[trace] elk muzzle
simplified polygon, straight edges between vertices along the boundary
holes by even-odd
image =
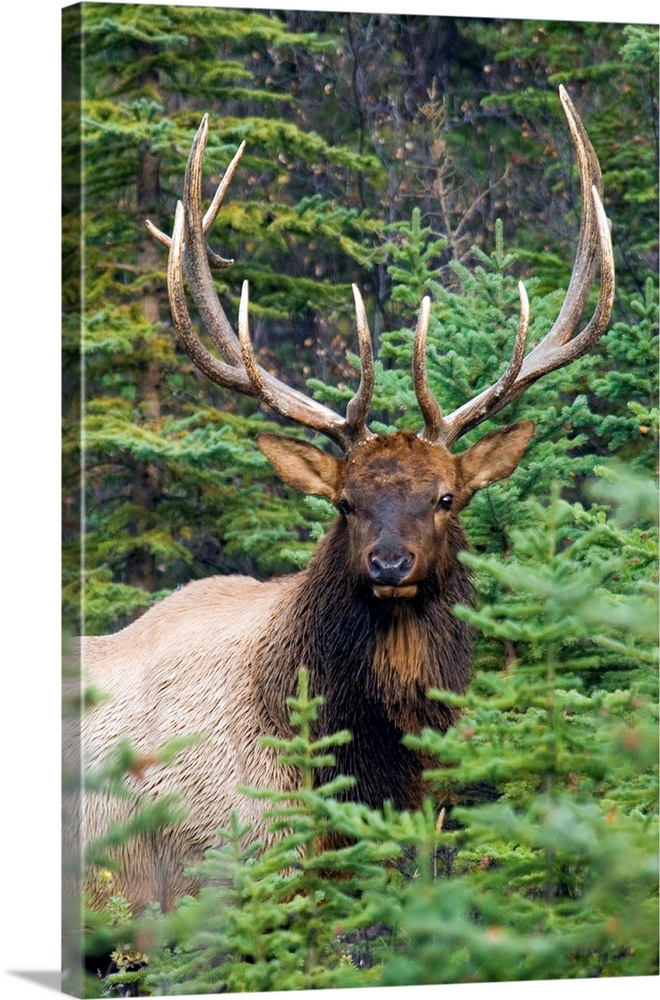
[[[380,544],[374,547],[367,555],[367,565],[374,595],[382,599],[395,597],[406,598],[414,596],[417,591],[417,585],[413,583],[406,583],[413,573],[417,561],[415,554],[401,543],[397,545],[391,542],[387,544]]]

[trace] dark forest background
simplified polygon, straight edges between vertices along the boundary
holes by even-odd
[[[78,434],[82,419],[85,451],[85,626],[95,632],[118,628],[154,597],[192,578],[216,572],[285,573],[304,561],[318,527],[319,512],[279,487],[253,443],[255,432],[274,417],[198,378],[176,341],[166,299],[166,253],[147,235],[145,217],[170,232],[191,139],[204,111],[211,115],[211,136],[205,163],[209,196],[241,140],[248,148],[213,233],[213,246],[237,264],[217,282],[228,315],[235,321],[241,281],[250,279],[253,339],[262,363],[290,383],[341,406],[357,379],[348,353],[356,348],[350,282],[362,288],[381,363],[374,418],[416,427],[417,416],[408,392],[410,330],[424,291],[432,291],[431,377],[444,408],[456,407],[506,364],[516,320],[517,278],[525,278],[532,302],[532,343],[550,325],[561,303],[575,250],[580,208],[574,156],[556,90],[565,83],[589,131],[603,168],[606,209],[612,221],[618,284],[613,328],[595,358],[548,379],[503,417],[540,416],[539,431],[515,486],[496,487],[509,516],[529,492],[542,499],[555,479],[581,500],[581,479],[608,455],[652,468],[657,439],[652,417],[654,353],[625,331],[651,323],[657,272],[657,32],[650,27],[380,15],[91,4],[85,6],[82,93],[84,279],[77,289],[77,188],[64,223],[65,261],[74,264],[65,292],[65,532],[72,545],[65,599],[68,621],[78,622]],[[80,326],[74,303],[84,293],[84,411],[80,393]],[[473,518],[484,541],[496,530],[480,497]]]

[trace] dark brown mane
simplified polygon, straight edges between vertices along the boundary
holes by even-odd
[[[254,677],[266,731],[290,735],[286,698],[295,692],[298,670],[302,665],[309,671],[312,692],[325,698],[318,725],[318,736],[346,729],[352,731],[352,742],[336,751],[336,768],[323,770],[318,779],[324,782],[339,772],[356,777],[355,798],[378,807],[386,798],[403,807],[421,804],[421,766],[417,756],[400,743],[406,732],[418,733],[426,725],[445,731],[455,720],[455,712],[441,703],[426,698],[429,687],[446,688],[455,692],[465,692],[471,675],[471,646],[469,628],[452,614],[453,604],[470,602],[471,591],[467,571],[455,557],[466,541],[456,521],[432,573],[413,600],[379,601],[367,586],[346,574],[348,542],[346,526],[340,517],[318,547],[292,602],[278,606],[264,635],[254,648]]]

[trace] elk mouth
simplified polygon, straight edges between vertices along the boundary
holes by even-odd
[[[374,584],[372,588],[374,595],[380,599],[390,599],[394,598],[407,599],[414,597],[417,593],[418,588],[417,584],[406,584],[397,586],[389,585],[378,585]]]

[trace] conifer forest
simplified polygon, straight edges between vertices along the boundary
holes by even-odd
[[[537,428],[514,474],[477,493],[461,517],[474,599],[452,613],[474,631],[473,677],[467,693],[429,692],[456,710],[456,724],[402,736],[427,762],[428,795],[423,809],[372,808],[344,793],[349,779],[320,780],[325,766],[351,734],[316,734],[320,705],[303,662],[290,708],[291,737],[271,741],[283,764],[300,774],[300,794],[262,789],[275,835],[260,843],[236,814],[195,870],[205,887],[168,908],[154,902],[137,911],[113,885],[116,845],[125,850],[178,824],[186,804],[174,794],[154,801],[140,795],[133,779],[155,760],[169,767],[188,744],[177,734],[146,750],[118,736],[102,766],[82,771],[84,794],[131,801],[130,822],[114,824],[86,850],[85,863],[109,887],[104,907],[65,900],[64,990],[89,997],[198,995],[252,991],[638,976],[658,974],[658,487],[658,26],[91,2],[64,9],[63,197],[64,617],[68,636],[115,634],[188,581],[236,573],[265,580],[302,570],[338,515],[329,499],[297,492],[282,482],[255,443],[259,432],[276,432],[335,448],[248,395],[227,391],[199,373],[177,339],[167,295],[168,250],[150,236],[145,220],[170,235],[192,141],[204,114],[210,116],[202,195],[206,207],[241,142],[246,148],[207,241],[231,265],[213,272],[218,297],[235,325],[243,281],[250,281],[250,339],[264,370],[342,415],[361,378],[352,283],[362,292],[374,348],[376,374],[369,427],[378,434],[422,427],[411,371],[414,335],[423,296],[431,299],[426,350],[429,386],[445,414],[461,406],[505,372],[517,334],[522,279],[530,302],[528,351],[555,323],[570,281],[580,225],[580,177],[558,89],[569,93],[599,159],[616,269],[615,303],[607,331],[591,352],[550,373],[456,444],[458,453],[498,427],[529,419]],[[72,717],[97,710],[100,695],[83,680],[63,706]],[[598,300],[597,279],[583,315],[586,323]]]

